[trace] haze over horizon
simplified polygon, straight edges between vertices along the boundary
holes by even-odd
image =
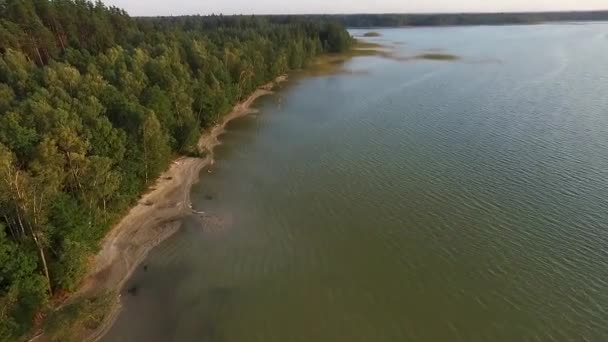
[[[293,1],[275,0],[250,1],[244,0],[181,0],[170,3],[164,0],[101,0],[106,4],[125,9],[132,16],[163,16],[197,14],[304,14],[340,14],[363,13],[441,13],[464,12],[503,12],[574,11],[597,10],[608,9],[608,5],[605,0],[538,0],[534,1],[524,0],[440,0],[410,1],[406,3],[400,0],[377,0],[372,3],[368,0],[335,0],[331,1],[315,0],[306,1],[300,0]]]

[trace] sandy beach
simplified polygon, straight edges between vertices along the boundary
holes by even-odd
[[[149,190],[117,225],[103,239],[100,250],[93,258],[90,267],[90,271],[83,281],[81,287],[71,298],[89,297],[110,291],[116,293],[116,300],[101,326],[85,340],[96,341],[111,327],[121,308],[119,291],[137,267],[154,247],[171,236],[179,230],[183,218],[190,215],[198,215],[191,209],[190,192],[192,185],[199,181],[199,175],[202,169],[214,163],[213,149],[220,143],[218,138],[224,131],[227,124],[231,121],[255,111],[251,107],[258,98],[271,94],[274,86],[287,80],[287,76],[279,76],[274,81],[260,87],[244,101],[236,105],[231,112],[225,115],[220,122],[202,135],[198,143],[198,148],[203,154],[204,158],[181,157],[172,162],[169,169],[162,173],[155,183]],[[44,340],[43,335],[35,339],[39,341]]]

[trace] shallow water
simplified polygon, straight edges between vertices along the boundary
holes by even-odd
[[[608,341],[608,74],[608,24],[596,23],[584,25],[554,25],[377,30],[383,37],[368,39],[389,46],[402,56],[441,51],[459,56],[459,61],[403,61],[375,56],[353,58],[344,65],[345,72],[331,75],[296,75],[281,91],[258,102],[259,113],[231,123],[217,151],[217,162],[192,191],[194,208],[205,213],[202,221],[188,219],[179,233],[155,249],[126,287],[138,286],[136,295],[123,294],[125,309],[104,341],[278,341]]]

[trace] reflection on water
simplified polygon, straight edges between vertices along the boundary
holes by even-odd
[[[307,341],[605,341],[608,337],[608,101],[606,32],[608,24],[596,24],[379,30],[382,39],[403,44],[393,44],[396,53],[407,56],[433,51],[463,56],[461,61],[450,63],[420,60],[404,63],[380,56],[360,56],[343,63],[342,69],[366,73],[304,73],[295,77],[276,95],[259,101],[260,113],[232,122],[217,151],[217,162],[202,174],[202,182],[193,188],[194,209],[202,214],[185,221],[180,232],[154,250],[123,290],[124,311],[104,341]]]

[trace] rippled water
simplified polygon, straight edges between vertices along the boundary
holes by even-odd
[[[436,49],[461,56],[459,62],[400,61],[379,57],[358,57],[346,63],[347,73],[319,76],[298,75],[276,95],[259,101],[260,113],[230,124],[211,174],[204,170],[202,182],[193,189],[194,208],[205,212],[204,224],[194,220],[185,222],[183,230],[157,248],[127,286],[138,286],[137,295],[123,295],[125,309],[104,341],[162,341],[259,342],[310,341],[608,341],[608,23],[583,25],[553,25],[379,30],[383,36],[375,40],[406,56]]]

